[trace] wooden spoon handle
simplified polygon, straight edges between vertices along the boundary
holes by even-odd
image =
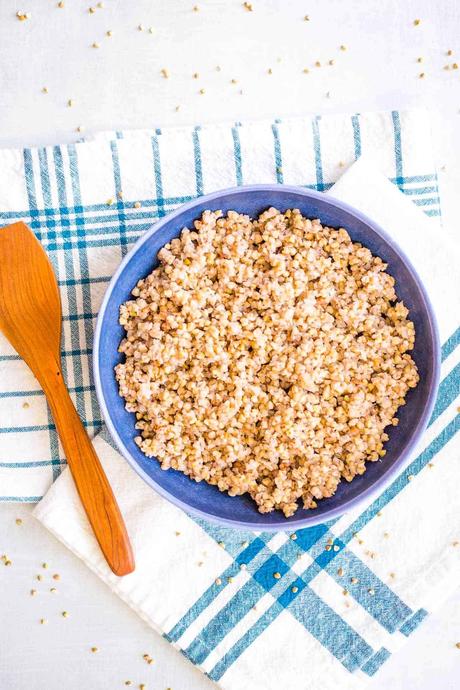
[[[94,533],[102,551],[112,571],[119,576],[129,574],[135,567],[133,554],[124,522],[109,483],[92,444],[76,411],[62,377],[60,370],[51,386],[45,385],[45,391],[70,469],[79,495]]]

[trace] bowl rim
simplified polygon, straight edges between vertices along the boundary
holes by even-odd
[[[441,364],[441,351],[438,327],[432,305],[426,290],[416,270],[405,253],[393,239],[376,223],[368,216],[354,207],[330,195],[300,186],[269,183],[244,185],[222,189],[195,198],[162,217],[138,239],[119,264],[106,289],[98,314],[93,342],[92,367],[96,394],[104,422],[120,453],[139,476],[161,496],[191,515],[221,526],[267,532],[292,531],[301,528],[313,527],[339,517],[361,506],[368,505],[390,485],[393,480],[409,463],[434,409],[439,384]],[[410,439],[391,467],[369,487],[361,493],[327,512],[316,516],[314,509],[310,516],[287,522],[280,517],[279,521],[268,524],[262,522],[251,522],[220,517],[189,505],[153,480],[138,464],[125,445],[113,423],[104,396],[99,365],[101,331],[106,308],[119,277],[132,258],[143,246],[163,225],[181,216],[183,212],[205,203],[212,203],[224,196],[231,194],[243,194],[257,191],[296,193],[306,197],[325,200],[333,206],[354,216],[369,227],[387,243],[404,263],[419,289],[423,300],[433,347],[433,382],[418,423],[412,431]]]

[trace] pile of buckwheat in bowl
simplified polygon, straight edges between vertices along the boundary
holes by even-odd
[[[248,492],[263,514],[279,508],[288,517],[295,513],[300,498],[304,508],[315,508],[317,499],[332,496],[342,478],[348,481],[365,472],[367,462],[384,458],[385,427],[399,423],[395,416],[409,389],[418,385],[417,367],[408,352],[414,348],[415,330],[404,304],[397,300],[393,279],[385,270],[387,265],[360,244],[352,242],[345,228],[332,229],[303,217],[297,209],[281,213],[272,207],[253,220],[236,212],[204,212],[193,231],[186,229],[157,253],[161,264],[132,290],[133,299],[120,306],[120,322],[127,333],[118,350],[126,356],[115,370],[121,396],[126,400],[126,409],[136,414],[137,444],[147,456],[156,458],[163,469],[175,468],[197,481],[205,481],[234,496]]]

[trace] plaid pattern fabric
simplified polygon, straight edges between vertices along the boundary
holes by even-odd
[[[330,689],[356,687],[357,679],[369,678],[426,616],[460,575],[457,553],[457,521],[441,507],[452,503],[453,438],[459,427],[458,401],[460,378],[458,311],[453,308],[440,315],[443,366],[438,400],[420,449],[400,476],[366,510],[291,535],[235,531],[192,519],[152,493],[139,478],[130,473],[131,499],[124,490],[128,469],[103,432],[94,442],[125,513],[139,565],[131,577],[119,580],[110,575],[94,549],[73,502],[73,487],[65,473],[35,511],[39,519],[88,563],[133,608],[225,690],[297,687]],[[93,321],[107,281],[133,241],[156,219],[187,200],[220,187],[257,182],[294,183],[325,191],[359,155],[371,157],[390,180],[431,218],[432,227],[440,230],[437,182],[429,146],[429,131],[423,114],[398,112],[145,132],[105,133],[88,143],[9,155],[11,167],[16,164],[23,187],[16,189],[16,207],[1,212],[5,222],[21,217],[30,223],[49,252],[57,271],[63,296],[65,373],[78,409],[92,434],[101,424],[89,374]],[[27,407],[19,423],[3,425],[2,433],[16,444],[1,464],[2,478],[11,475],[3,500],[36,500],[63,465],[52,423],[32,379],[19,391],[11,373],[13,366],[24,375],[22,363],[2,344],[3,410],[34,399],[42,411],[26,423]],[[174,528],[182,533],[180,559],[170,541]],[[429,505],[433,513],[428,517],[419,507]],[[19,205],[20,193],[26,206]]]
[[[164,130],[103,133],[90,142],[36,149],[0,151],[0,168],[6,181],[0,190],[0,224],[24,220],[34,231],[51,258],[58,278],[63,306],[62,356],[64,373],[78,412],[92,436],[101,429],[101,419],[91,379],[90,366],[94,322],[104,291],[117,264],[141,234],[159,218],[186,201],[218,188],[257,182],[274,182],[296,184],[322,191],[329,189],[347,166],[363,153],[377,158],[384,173],[430,216],[439,217],[439,196],[424,118],[420,114],[398,112],[279,121]],[[65,462],[43,393],[24,364],[0,335],[0,500],[37,502],[61,470]]]

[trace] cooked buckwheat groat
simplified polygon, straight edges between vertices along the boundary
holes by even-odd
[[[352,242],[346,230],[323,227],[319,220],[306,220],[297,209],[281,213],[271,207],[255,220],[230,210],[224,218],[220,212],[205,211],[192,230],[186,229],[158,253],[160,265],[132,290],[133,299],[121,306],[120,321],[127,333],[119,349],[126,359],[115,368],[120,393],[128,410],[135,413],[140,434],[135,440],[146,455],[157,459],[163,469],[173,468],[214,485],[233,496],[248,492],[262,513],[280,509],[288,517],[296,511],[299,498],[306,509],[316,507],[316,500],[333,495],[342,477],[348,481],[365,472],[367,461],[377,461],[385,455],[386,427],[398,421],[395,415],[410,388],[417,386],[418,372],[409,352],[414,347],[415,331],[405,306],[396,297],[393,278],[385,271],[387,265],[360,244]]]

